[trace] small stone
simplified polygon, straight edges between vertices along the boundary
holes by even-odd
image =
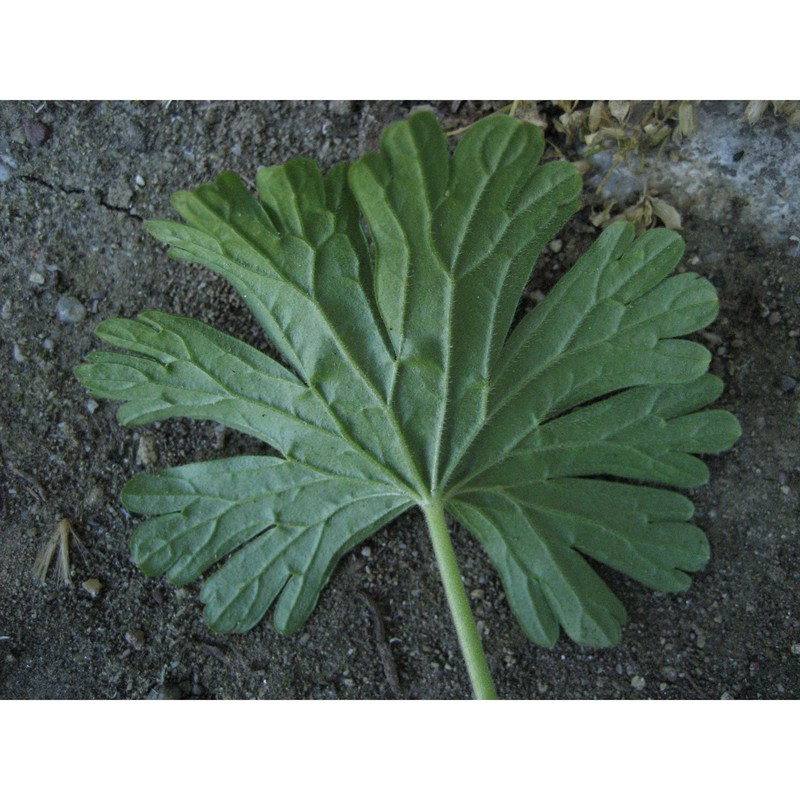
[[[106,201],[111,206],[118,209],[127,209],[131,204],[133,197],[133,193],[129,186],[124,176],[118,176],[110,186],[107,191]]]
[[[793,655],[800,656],[800,643],[795,643],[790,646],[790,651]]]
[[[0,310],[0,319],[6,321],[11,318],[12,311],[12,307],[11,300],[7,299]]]
[[[183,693],[180,687],[174,684],[163,684],[157,691],[152,699],[159,700],[179,700],[183,699]]]
[[[84,306],[78,299],[71,295],[64,295],[59,298],[55,309],[57,318],[62,322],[72,324],[80,322],[86,317],[86,310]]]
[[[146,136],[144,128],[135,121],[131,120],[120,129],[120,143],[128,147],[134,151],[140,151],[144,150],[146,143]]]
[[[43,144],[48,137],[50,132],[47,126],[37,120],[25,120],[22,124],[22,128],[25,138],[30,146],[37,147]]]
[[[720,696],[720,700],[732,700],[734,699],[733,695],[726,691]]]
[[[22,350],[16,342],[13,346],[13,356],[14,360],[18,363],[25,363],[27,360],[27,358]]]
[[[783,375],[780,379],[780,387],[782,391],[787,393],[792,391],[796,388],[797,384],[796,379],[791,376],[787,375]]]
[[[44,285],[45,281],[45,276],[41,272],[35,271],[31,271],[28,277],[29,282],[35,285]]]
[[[93,482],[88,485],[85,493],[84,500],[85,506],[90,509],[98,509],[106,503],[107,499],[104,491],[99,484]]]
[[[631,679],[631,685],[634,690],[640,691],[644,689],[646,685],[646,680],[642,676],[636,675]]]
[[[780,491],[785,495],[789,495],[791,491],[791,488],[787,485],[785,485],[780,487]]]
[[[93,399],[87,400],[86,407],[88,413],[92,414],[96,411],[99,406],[98,402]]]
[[[769,314],[768,321],[770,325],[776,325],[780,323],[782,319],[782,314],[778,311],[774,311]]]
[[[366,546],[361,549],[361,553],[362,557],[366,558],[370,558],[372,555],[372,551],[370,547]]]
[[[4,183],[8,181],[12,176],[12,172],[10,168],[6,164],[0,163],[0,183]]]
[[[339,116],[344,116],[353,112],[354,108],[354,103],[351,101],[345,100],[329,101],[329,109],[332,114]]]
[[[561,239],[555,239],[550,242],[548,246],[551,252],[555,254],[559,253],[562,249],[563,243]]]
[[[149,435],[142,435],[137,446],[136,461],[137,465],[148,468],[155,465],[158,459],[158,455],[154,437]]]
[[[145,180],[140,174],[136,174],[134,178],[134,182],[137,187],[141,188],[145,186]]]
[[[82,588],[94,599],[99,595],[102,589],[102,584],[98,579],[94,578],[86,580],[82,584]]]
[[[665,679],[671,682],[675,682],[678,677],[678,673],[676,668],[671,666],[664,666],[661,671],[662,674]]]
[[[145,635],[143,631],[139,629],[126,631],[125,638],[126,642],[136,650],[140,650],[143,648],[145,641]]]

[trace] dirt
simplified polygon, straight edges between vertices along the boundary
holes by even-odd
[[[293,636],[279,636],[267,620],[245,635],[219,636],[204,627],[196,584],[180,589],[144,576],[129,560],[128,541],[134,522],[116,499],[126,478],[145,469],[262,451],[257,442],[209,424],[177,421],[128,430],[115,422],[115,403],[92,403],[71,370],[97,343],[91,331],[102,319],[156,308],[199,318],[264,348],[267,344],[243,305],[225,283],[206,271],[171,260],[142,230],[142,219],[171,216],[169,194],[231,169],[251,180],[257,167],[303,154],[328,166],[374,148],[383,125],[405,116],[416,103],[383,102],[219,103],[4,103],[0,104],[0,696],[7,698],[468,698],[469,686],[421,517],[410,512],[341,561],[307,626]],[[682,209],[687,266],[710,279],[719,290],[722,314],[703,339],[713,350],[712,370],[727,382],[719,405],[737,413],[745,434],[729,453],[707,459],[713,476],[709,485],[689,493],[713,547],[713,559],[685,594],[658,594],[607,570],[602,573],[630,612],[622,645],[612,650],[584,650],[563,637],[552,651],[530,644],[514,621],[487,558],[463,530],[455,530],[455,544],[500,696],[511,698],[793,698],[800,696],[800,635],[798,527],[800,382],[800,249],[785,218],[769,216],[769,231],[757,228],[743,185],[713,205],[685,201],[678,183],[660,195]],[[593,198],[587,189],[585,206],[558,237],[564,246],[547,250],[534,275],[531,291],[551,285],[597,235],[589,220]],[[72,587],[60,584],[54,566],[43,585],[31,575],[36,555],[63,517],[71,520],[84,548],[72,543]],[[779,119],[765,118],[757,130],[735,116],[737,107],[707,104],[703,125],[724,117],[746,144],[769,136],[797,155],[800,132]],[[502,103],[435,103],[433,107],[448,128],[456,128],[501,107]],[[797,180],[789,188],[797,209]]]

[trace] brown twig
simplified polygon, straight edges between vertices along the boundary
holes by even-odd
[[[386,679],[392,692],[395,697],[400,697],[400,684],[396,665],[387,639],[381,611],[375,599],[361,589],[358,595],[370,610],[374,623],[374,633],[379,656]]]

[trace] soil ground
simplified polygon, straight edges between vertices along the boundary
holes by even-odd
[[[375,147],[381,128],[408,113],[414,103],[385,102],[217,103],[6,103],[0,104],[0,652],[0,696],[7,698],[464,698],[470,691],[421,516],[409,512],[340,563],[307,625],[293,636],[279,636],[266,620],[246,635],[218,636],[204,626],[196,585],[179,589],[143,575],[129,561],[128,541],[134,522],[117,501],[125,479],[142,470],[262,450],[255,441],[208,424],[177,421],[132,430],[115,422],[115,403],[92,403],[71,370],[97,343],[91,331],[103,319],[157,309],[190,315],[266,348],[259,330],[232,289],[207,271],[167,259],[163,248],[142,231],[142,219],[171,216],[170,193],[209,180],[226,168],[252,179],[258,166],[304,154],[329,167]],[[658,594],[606,570],[602,574],[623,601],[631,617],[619,648],[586,651],[563,637],[552,651],[527,641],[512,617],[487,558],[464,531],[455,530],[455,544],[500,696],[511,698],[795,698],[800,696],[800,555],[798,544],[800,381],[800,253],[791,215],[769,216],[768,228],[757,226],[748,194],[769,193],[774,175],[766,168],[708,203],[697,194],[687,197],[680,184],[662,187],[661,197],[681,208],[687,264],[718,287],[722,312],[704,340],[715,352],[711,370],[727,381],[719,405],[737,413],[745,434],[729,453],[707,459],[713,476],[709,485],[689,493],[713,548],[712,560],[684,594]],[[765,139],[797,157],[800,132],[780,119],[764,118],[757,133],[743,118],[744,104],[706,104],[698,116],[698,135],[724,121],[745,144],[729,160],[704,164],[711,181],[767,161],[759,149]],[[590,189],[585,204],[537,266],[530,289],[547,289],[592,241]],[[44,586],[31,576],[37,553],[64,517],[71,519],[85,551],[73,547],[72,588],[60,585],[53,568]],[[432,104],[450,130],[483,116],[502,103]],[[797,211],[797,173],[781,190]],[[381,656],[387,644],[398,672],[394,682]],[[94,597],[81,584],[93,579],[102,585]],[[63,296],[76,297],[86,313],[64,303]],[[377,635],[376,614],[383,620],[384,637]]]

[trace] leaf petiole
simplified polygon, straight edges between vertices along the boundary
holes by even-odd
[[[497,699],[496,693],[474,618],[470,607],[448,531],[443,508],[441,501],[433,499],[428,503],[422,506],[450,610],[456,629],[458,639],[467,668],[475,699]]]

